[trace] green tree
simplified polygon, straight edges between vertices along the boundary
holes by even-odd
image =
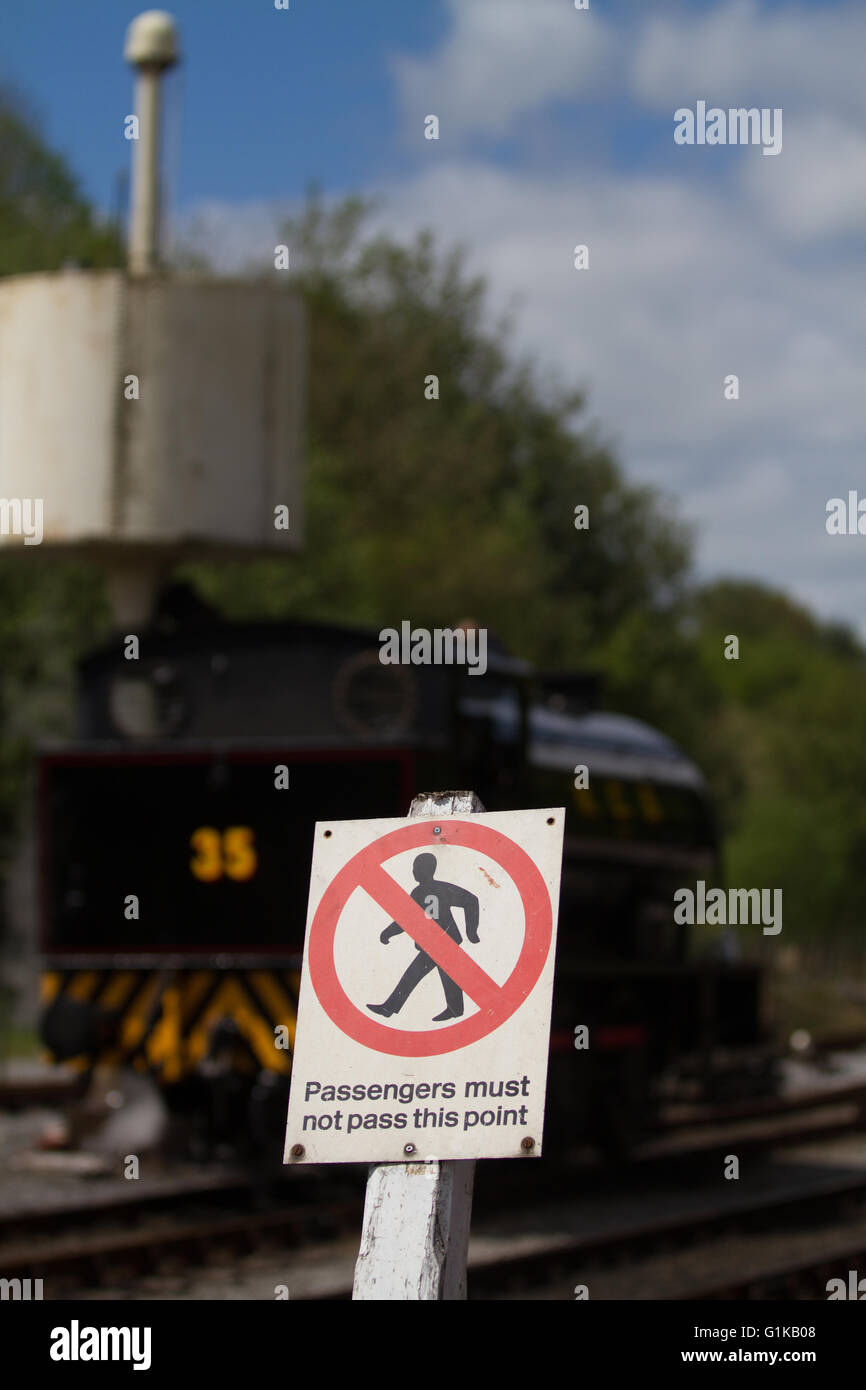
[[[866,840],[862,792],[866,777],[866,654],[854,634],[837,624],[825,624],[785,595],[754,582],[725,580],[706,587],[695,597],[700,626],[696,642],[703,677],[716,691],[704,737],[713,781],[727,834],[726,855],[729,882],[743,886],[774,886],[783,890],[785,939],[821,945],[858,947],[866,899],[859,869]],[[740,638],[739,660],[724,659],[724,640],[731,633]]]
[[[55,563],[38,547],[13,555],[0,555],[0,875],[20,807],[28,750],[34,734],[68,729],[73,659],[104,625],[106,614],[100,579],[87,565]],[[68,262],[92,268],[122,265],[124,249],[115,229],[102,223],[89,208],[64,160],[49,149],[24,98],[7,85],[0,87],[0,275],[56,270]]]
[[[201,586],[226,610],[239,614],[260,611],[391,626],[404,617],[423,625],[446,625],[474,615],[520,655],[548,664],[581,664],[630,614],[668,614],[684,592],[689,537],[650,490],[628,486],[607,448],[575,423],[585,406],[580,395],[542,387],[529,364],[508,356],[508,322],[485,329],[485,284],[467,273],[462,249],[438,254],[429,232],[405,248],[382,236],[363,238],[368,205],[354,198],[328,213],[314,192],[301,216],[281,232],[297,268],[291,284],[305,297],[309,324],[308,464],[306,482],[306,543],[300,556],[227,572],[201,565],[192,570]],[[590,506],[590,529],[575,531],[574,508],[580,503]],[[425,381],[438,377],[439,399],[425,399]]]
[[[48,148],[25,98],[8,85],[0,86],[0,275],[55,270],[70,262],[85,268],[104,268],[121,265],[123,249],[115,228],[102,224],[93,214],[64,160]]]

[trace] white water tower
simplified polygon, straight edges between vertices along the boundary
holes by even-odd
[[[151,10],[132,21],[124,54],[137,70],[134,160],[128,271],[64,271],[0,279],[0,548],[23,547],[22,559],[33,564],[44,550],[87,555],[105,565],[118,622],[146,620],[155,586],[164,570],[186,557],[283,555],[300,547],[305,345],[303,305],[296,295],[272,282],[170,275],[159,266],[159,148],[161,87],[164,74],[178,59],[176,26],[165,12]],[[41,544],[24,535],[26,518],[33,519],[41,501]]]

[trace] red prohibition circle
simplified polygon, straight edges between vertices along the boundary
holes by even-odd
[[[422,821],[389,832],[354,855],[337,873],[321,899],[311,924],[308,953],[309,977],[324,1010],[340,1031],[365,1047],[388,1054],[403,1056],[434,1056],[462,1048],[483,1038],[509,1019],[531,993],[547,961],[552,935],[552,906],[543,876],[525,850],[499,831],[467,820],[426,818]],[[351,894],[377,873],[385,873],[384,862],[403,850],[451,844],[478,851],[495,860],[514,882],[521,897],[525,916],[524,941],[516,964],[503,986],[493,985],[497,995],[495,1003],[479,1007],[478,1012],[446,1028],[413,1031],[390,1028],[363,1014],[346,994],[337,976],[334,952],[337,925]],[[392,880],[395,888],[411,902],[407,893]]]

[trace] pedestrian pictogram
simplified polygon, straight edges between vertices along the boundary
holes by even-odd
[[[537,1155],[541,1147],[564,810],[554,809],[317,825],[287,1131],[286,1161],[404,1161],[409,1152],[434,1153],[441,1158]]]
[[[468,941],[478,944],[478,897],[460,887],[435,879],[437,863],[434,854],[419,854],[414,862],[412,870],[419,886],[411,893],[412,900],[424,907],[425,915],[436,923],[450,939],[459,944],[462,940],[451,910],[455,907],[464,911]],[[436,959],[424,951],[420,943],[416,943],[417,957],[407,968],[394,990],[383,1004],[370,1004],[368,1009],[385,1017],[398,1013],[421,979],[438,965]],[[444,992],[446,1008],[432,1020],[438,1022],[461,1017],[464,1011],[463,991],[458,983],[452,979],[440,965],[438,969]],[[380,941],[384,944],[405,929],[393,921],[381,934]]]
[[[498,827],[480,823],[495,818],[474,816],[469,820],[413,821],[374,839],[346,863],[325,892],[309,929],[308,952],[311,978],[319,1002],[340,1029],[365,1046],[405,1056],[432,1055],[467,1046],[501,1024],[525,998],[540,973],[549,952],[553,920],[551,898],[541,873],[525,850]],[[371,1017],[369,1003],[356,1005],[339,979],[335,961],[335,933],[349,898],[360,889],[366,902],[391,917],[382,934],[371,930],[364,944],[367,968],[377,942],[396,925],[421,951],[409,964],[394,993],[398,998],[406,981],[413,989],[434,966],[454,1002],[460,992],[460,1009],[433,1016],[433,1022],[462,1017],[464,993],[478,1009],[448,1030],[417,1027],[409,1030],[384,1027]],[[515,915],[522,940],[515,967],[503,984],[496,981],[480,961],[461,948],[454,934],[457,928],[446,900],[441,901],[435,922],[423,899],[441,897],[418,881],[411,893],[383,864],[395,855],[432,846],[437,854],[415,856],[410,872],[420,858],[426,876],[429,859],[439,860],[459,849],[485,855],[499,873],[510,876],[519,894]],[[464,857],[463,872],[477,875],[476,892],[447,883],[453,894],[475,904],[466,920],[466,937],[478,936],[472,918],[486,890],[493,920],[501,923],[502,907],[493,893],[500,880],[482,872],[484,866]],[[374,1012],[390,1018],[398,1013],[391,995],[386,1016],[381,1006]],[[541,813],[497,813],[500,817]],[[378,916],[364,918],[376,926]],[[501,952],[493,951],[493,961],[501,959]],[[561,835],[562,811],[557,818]]]

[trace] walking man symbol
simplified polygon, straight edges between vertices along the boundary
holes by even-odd
[[[470,943],[478,944],[479,903],[476,896],[461,887],[434,879],[438,861],[433,854],[423,853],[414,858],[413,873],[418,885],[410,895],[453,941],[459,944],[462,939],[450,909],[463,909],[467,937]],[[464,1010],[463,991],[420,946],[416,945],[417,955],[384,1003],[367,1005],[370,1010],[385,1017],[398,1013],[421,980],[434,968],[438,968],[445,995],[447,1008],[432,1020],[438,1022],[462,1016]],[[404,930],[394,921],[381,933],[380,940],[384,944]]]

